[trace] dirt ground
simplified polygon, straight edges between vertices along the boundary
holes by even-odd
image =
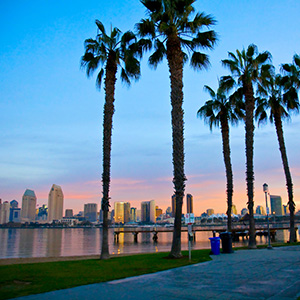
[[[32,263],[52,262],[61,261],[83,260],[92,259],[96,259],[100,257],[100,255],[91,255],[89,256],[75,256],[55,257],[45,257],[25,258],[16,258],[0,259],[0,265],[23,264]]]

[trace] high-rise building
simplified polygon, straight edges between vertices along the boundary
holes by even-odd
[[[258,205],[256,209],[256,214],[261,215],[266,215],[265,210],[263,206]]]
[[[5,224],[9,222],[10,212],[10,203],[8,201],[4,201],[1,206],[1,211],[0,209],[1,218],[0,216],[1,222],[0,224]]]
[[[290,214],[289,207],[288,205],[283,205],[283,214],[285,215],[289,215]]]
[[[48,217],[48,208],[44,203],[42,206],[38,208],[37,218],[36,219],[40,222],[42,221],[44,223],[47,221]]]
[[[130,221],[130,203],[128,202],[115,202],[114,209],[115,224],[116,223],[126,223]]]
[[[214,209],[207,209],[206,212],[208,216],[210,216],[214,214]]]
[[[193,196],[191,194],[187,194],[186,196],[187,206],[187,213],[193,213]]]
[[[237,214],[237,210],[236,205],[232,204],[232,214],[238,215]]]
[[[64,196],[61,187],[57,185],[53,184],[50,190],[48,198],[48,221],[49,223],[55,220],[61,220],[63,217],[63,208]]]
[[[152,200],[148,201],[143,201],[141,204],[141,222],[150,223],[155,223],[156,221],[156,213],[155,204],[155,200]]]
[[[73,209],[66,209],[65,212],[65,217],[73,217]]]
[[[130,207],[130,220],[131,222],[135,222],[137,221],[137,217],[136,212],[137,214],[137,208],[132,207],[131,209]]]
[[[93,222],[97,221],[97,204],[95,203],[86,203],[88,204],[84,204],[84,215],[85,219],[91,222]]]
[[[129,202],[125,202],[124,205],[124,223],[126,223],[130,222],[130,204]]]
[[[33,190],[27,189],[26,190],[22,198],[22,213],[21,211],[22,222],[33,222],[35,221],[36,209],[36,203],[37,199],[35,194]]]
[[[22,209],[18,208],[18,202],[16,200],[12,200],[10,203],[10,213],[9,220],[10,222],[19,223],[21,222],[21,210]]]
[[[172,195],[171,199],[172,213],[172,217],[175,217],[176,207],[176,195],[174,195],[176,194]]]
[[[283,215],[283,211],[282,202],[281,196],[270,195],[271,210],[271,214],[281,216]]]
[[[163,211],[162,213],[162,209],[160,209],[157,205],[156,207],[156,218],[160,216],[161,214],[162,216]]]

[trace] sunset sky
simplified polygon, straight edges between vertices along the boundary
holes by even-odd
[[[75,213],[83,209],[84,203],[100,203],[101,196],[102,152],[102,121],[104,98],[103,88],[100,92],[95,88],[95,77],[87,79],[85,72],[80,69],[80,59],[84,52],[84,39],[96,36],[95,19],[99,19],[109,31],[111,24],[123,31],[133,30],[135,24],[145,17],[145,9],[139,1],[127,0],[104,1],[100,0],[74,0],[14,1],[2,0],[0,4],[0,26],[1,30],[0,49],[0,198],[5,201],[15,199],[20,202],[25,189],[33,189],[37,196],[39,205],[47,204],[48,194],[52,184],[61,185],[66,200],[63,208],[73,208]],[[194,6],[198,11],[213,15],[218,23],[212,28],[219,34],[219,40],[214,50],[209,52],[211,65],[208,71],[195,72],[186,64],[184,70],[184,105],[185,115],[186,193],[193,194],[195,215],[199,215],[209,207],[220,213],[226,210],[226,182],[220,131],[217,127],[211,134],[207,125],[196,116],[197,111],[210,96],[203,91],[204,84],[216,89],[218,77],[229,74],[221,65],[221,60],[227,58],[227,52],[245,47],[254,42],[260,51],[270,50],[278,72],[281,63],[290,63],[295,52],[300,54],[300,26],[299,22],[300,2],[296,0],[291,1],[255,0],[248,1],[232,0],[197,0]],[[142,61],[142,78],[127,88],[118,80],[116,86],[116,108],[113,123],[111,202],[120,201],[129,201],[131,206],[140,208],[140,202],[153,199],[164,210],[170,205],[173,192],[172,174],[171,112],[169,75],[166,60],[155,70],[148,67],[146,54]],[[255,128],[255,205],[264,205],[263,183],[268,183],[271,194],[282,196],[284,205],[287,201],[285,181],[277,139],[274,126],[268,125]],[[241,123],[230,132],[234,178],[234,193],[233,200],[239,212],[246,204],[244,125]],[[296,210],[300,209],[300,141],[299,137],[300,116],[292,116],[292,121],[284,124],[287,151],[293,180]]]

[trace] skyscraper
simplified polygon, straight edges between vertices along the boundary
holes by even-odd
[[[193,196],[191,194],[187,194],[186,196],[187,206],[187,213],[193,213]]]
[[[272,214],[276,215],[281,216],[283,215],[283,211],[282,202],[281,196],[270,195],[271,210],[271,214]]]
[[[10,212],[10,203],[8,201],[4,201],[2,204],[0,212],[1,215],[0,220],[1,218],[1,222],[0,224],[5,224],[9,222]]]
[[[63,217],[63,208],[64,196],[61,187],[57,185],[53,184],[49,193],[48,200],[48,222],[52,222],[54,220],[61,220]]]
[[[129,202],[125,202],[124,205],[124,223],[126,223],[130,222],[130,204]]]
[[[147,223],[155,223],[156,221],[156,215],[155,200],[151,200],[149,201],[143,201],[141,204],[141,221]]]
[[[132,207],[130,210],[130,221],[132,222],[136,222],[137,220],[137,208]]]
[[[36,209],[36,203],[37,199],[35,194],[33,190],[27,189],[26,190],[22,198],[22,213],[21,211],[22,222],[33,222],[35,221]]]
[[[18,202],[16,200],[12,200],[10,203],[10,213],[9,220],[10,222],[19,223],[21,222],[21,210],[22,209],[18,208]]]
[[[114,208],[115,212],[114,211],[115,218],[115,222],[118,223],[126,223],[130,221],[130,203],[128,202],[115,202]]]
[[[176,205],[176,195],[174,195],[176,194],[172,195],[171,200],[172,204],[171,202],[172,208],[172,217],[175,217]]]
[[[91,222],[95,222],[97,219],[97,204],[95,203],[86,203],[88,204],[84,204],[84,215],[85,219]]]
[[[237,215],[237,210],[236,205],[232,204],[232,214]]]
[[[266,214],[265,211],[264,207],[259,205],[258,205],[256,209],[256,214],[261,215],[265,215]]]

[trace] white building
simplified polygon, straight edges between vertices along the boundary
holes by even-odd
[[[48,222],[50,223],[54,220],[61,220],[63,217],[63,208],[64,196],[61,187],[57,185],[53,184],[48,197]]]
[[[22,210],[21,212],[22,222],[35,222],[36,209],[36,205],[37,199],[34,191],[27,188],[22,198]]]

